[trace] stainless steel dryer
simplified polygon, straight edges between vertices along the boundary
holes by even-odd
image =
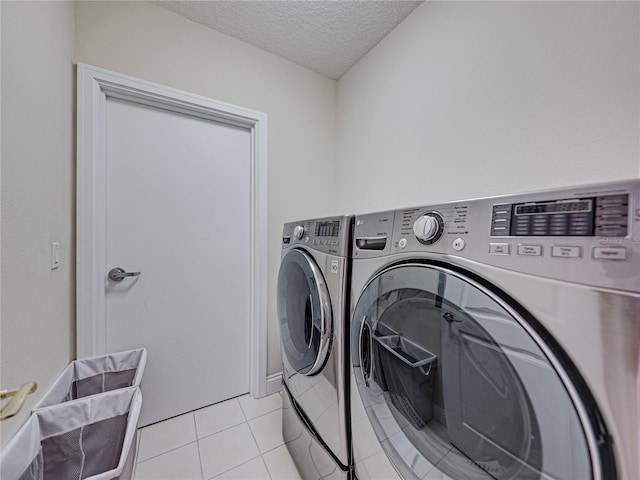
[[[640,479],[639,455],[640,281],[640,180],[456,202],[359,216],[355,218],[352,275],[352,430],[355,470],[358,479],[515,479],[614,480]]]
[[[301,475],[305,480],[324,479],[350,479],[352,465],[348,416],[348,380],[349,360],[348,355],[349,327],[347,314],[349,305],[347,301],[352,217],[342,216],[287,223],[283,226],[282,255],[277,287],[278,307],[283,365],[283,438]]]

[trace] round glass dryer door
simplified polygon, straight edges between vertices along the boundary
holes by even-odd
[[[556,347],[544,341],[532,319],[528,321],[495,292],[472,279],[472,275],[435,264],[407,264],[391,267],[377,275],[366,287],[358,301],[352,322],[352,363],[360,397],[382,447],[404,479],[442,478],[505,479],[579,479],[616,478],[611,445],[601,440],[608,437],[594,432],[600,426],[591,416],[593,399],[572,381],[578,374]]]
[[[278,298],[278,313],[280,328],[282,351],[290,365],[296,372],[306,375],[313,375],[322,369],[328,356],[332,330],[332,320],[330,298],[323,276],[314,260],[303,251],[294,249],[285,255],[281,263],[277,284]]]

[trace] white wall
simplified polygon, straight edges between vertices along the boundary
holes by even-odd
[[[557,186],[638,177],[640,169],[640,2],[425,2],[338,82],[338,128],[342,210],[361,212]]]
[[[8,440],[28,416],[30,409],[75,355],[73,318],[75,249],[72,217],[74,213],[74,96],[74,7],[72,2],[15,2],[1,1],[1,80],[2,86],[1,109],[1,154],[2,158],[1,199],[1,253],[2,261],[1,282],[2,294],[1,321],[0,388],[14,388],[28,381],[36,381],[39,386],[18,415],[0,423],[2,444]],[[50,271],[50,245],[54,240],[61,243],[60,269]]]
[[[268,245],[269,304],[268,341],[268,372],[272,373],[281,371],[275,288],[279,263],[282,225],[286,220],[333,214],[338,205],[336,196],[331,194],[335,178],[337,151],[335,132],[336,108],[336,82],[234,39],[206,28],[159,7],[144,2],[78,2],[76,6],[76,60],[263,112],[268,115],[269,168]]]

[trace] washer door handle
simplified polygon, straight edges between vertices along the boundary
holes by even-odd
[[[314,326],[313,321],[313,300],[312,295],[309,295],[305,303],[305,312],[304,327],[305,341],[309,349],[312,347]]]
[[[122,281],[126,277],[133,277],[141,275],[141,272],[127,272],[123,269],[119,267],[113,267],[108,273],[108,278],[113,281],[118,282]]]
[[[371,376],[371,372],[373,360],[373,352],[371,334],[371,329],[367,322],[367,317],[365,314],[361,321],[359,333],[359,351],[361,372],[364,384],[366,387],[370,387],[369,380]]]

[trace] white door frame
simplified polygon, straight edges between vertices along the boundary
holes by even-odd
[[[77,224],[76,269],[76,343],[78,359],[106,353],[105,281],[106,277],[106,220],[105,177],[106,157],[105,142],[106,98],[112,97],[245,128],[251,133],[250,186],[250,279],[249,309],[250,315],[250,395],[257,398],[267,395],[267,147],[267,115],[257,112],[78,62],[77,69],[77,178],[76,220]]]

